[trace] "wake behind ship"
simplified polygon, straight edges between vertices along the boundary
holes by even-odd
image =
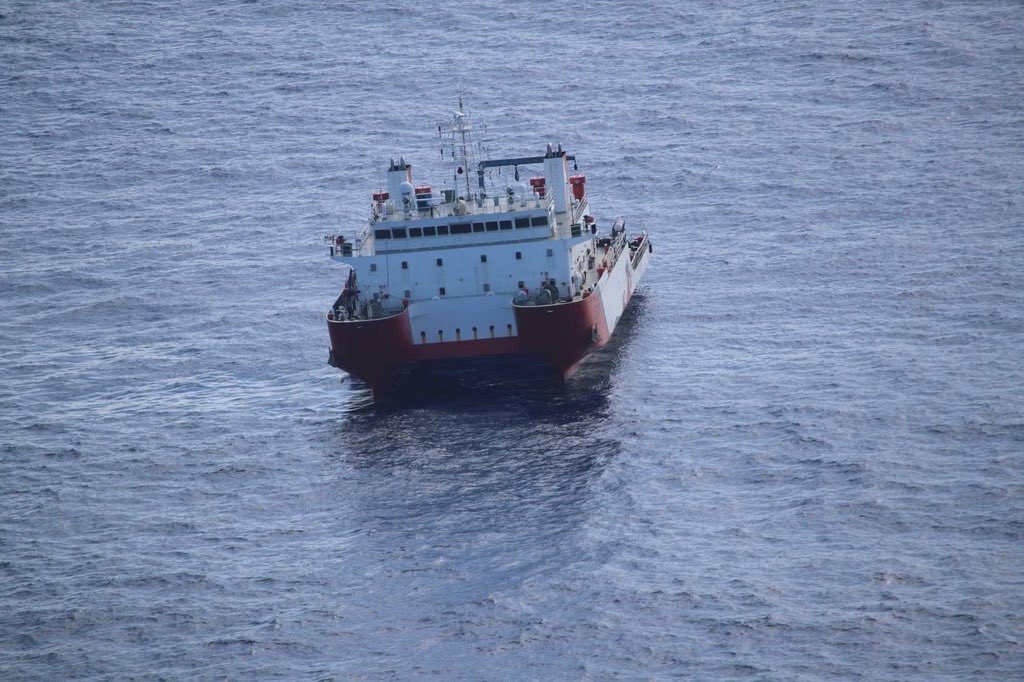
[[[607,343],[649,262],[652,249],[646,232],[628,238],[621,218],[604,235],[590,210],[585,175],[569,173],[577,168],[575,157],[550,144],[543,155],[479,161],[473,169],[471,127],[460,103],[447,133],[453,186],[437,191],[429,185],[413,183],[412,167],[402,158],[389,164],[385,188],[373,193],[370,220],[352,242],[343,236],[331,236],[331,259],[349,266],[343,290],[326,316],[330,340],[329,363],[366,382],[379,400],[397,370],[421,363],[496,355],[513,355],[542,359],[567,379],[588,354]],[[514,181],[487,194],[485,177],[503,168]],[[529,178],[529,186],[519,182],[520,169],[541,166],[542,172]]]

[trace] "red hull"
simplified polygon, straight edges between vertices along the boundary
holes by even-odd
[[[600,294],[596,293],[579,301],[543,306],[515,306],[515,315],[522,352],[541,356],[560,371],[564,378],[570,376],[586,355],[607,343],[610,334],[603,311]]]
[[[497,355],[527,354],[540,357],[559,370],[563,377],[568,377],[587,354],[606,343],[610,335],[602,310],[599,293],[580,301],[533,307],[515,307],[518,336],[436,343],[413,344],[408,307],[393,317],[362,321],[338,321],[327,318],[331,345],[331,364],[364,381],[377,393],[392,372],[401,366],[430,361]]]
[[[364,381],[377,393],[394,370],[406,365],[439,360],[521,353],[519,338],[506,337],[424,344],[413,344],[408,307],[401,314],[382,319],[362,321],[336,321],[328,318],[328,327],[331,343],[331,364]]]
[[[411,354],[411,330],[408,306],[400,314],[377,320],[339,321],[328,318],[328,327],[331,344],[331,364],[366,382],[375,392],[392,370],[408,361]]]

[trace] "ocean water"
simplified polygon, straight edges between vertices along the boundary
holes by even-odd
[[[1017,0],[825,3],[756,1],[507,3],[34,2],[0,2],[0,676],[4,679],[734,679],[1007,680],[1024,678],[1024,10]],[[321,235],[358,230],[387,157],[403,153],[423,180],[440,167],[435,133],[460,92],[494,155],[533,153],[554,140],[578,154],[595,210],[652,233],[655,259],[615,339],[564,388],[546,381],[469,384],[454,376],[427,382],[395,409],[374,410],[366,387],[328,366],[324,316],[344,277],[328,259]]]

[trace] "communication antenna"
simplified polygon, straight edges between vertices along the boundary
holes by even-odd
[[[457,193],[464,184],[465,188],[464,198],[468,200],[475,196],[472,189],[471,178],[473,166],[473,146],[471,138],[472,126],[464,107],[462,94],[458,99],[458,109],[453,111],[447,132],[447,156],[451,164],[451,176]],[[441,152],[442,159],[446,158],[446,151],[443,146]],[[439,134],[444,136],[443,128],[439,124]]]

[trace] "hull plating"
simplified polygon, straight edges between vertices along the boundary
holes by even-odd
[[[367,383],[376,394],[394,372],[401,367],[430,362],[503,355],[525,355],[539,357],[559,371],[564,378],[570,376],[588,354],[607,344],[650,258],[646,245],[640,255],[632,259],[628,251],[619,258],[613,269],[603,276],[592,294],[580,300],[541,306],[513,306],[517,334],[502,337],[427,343],[414,341],[410,320],[415,303],[394,316],[374,320],[338,321],[327,318],[331,343],[331,363]]]

